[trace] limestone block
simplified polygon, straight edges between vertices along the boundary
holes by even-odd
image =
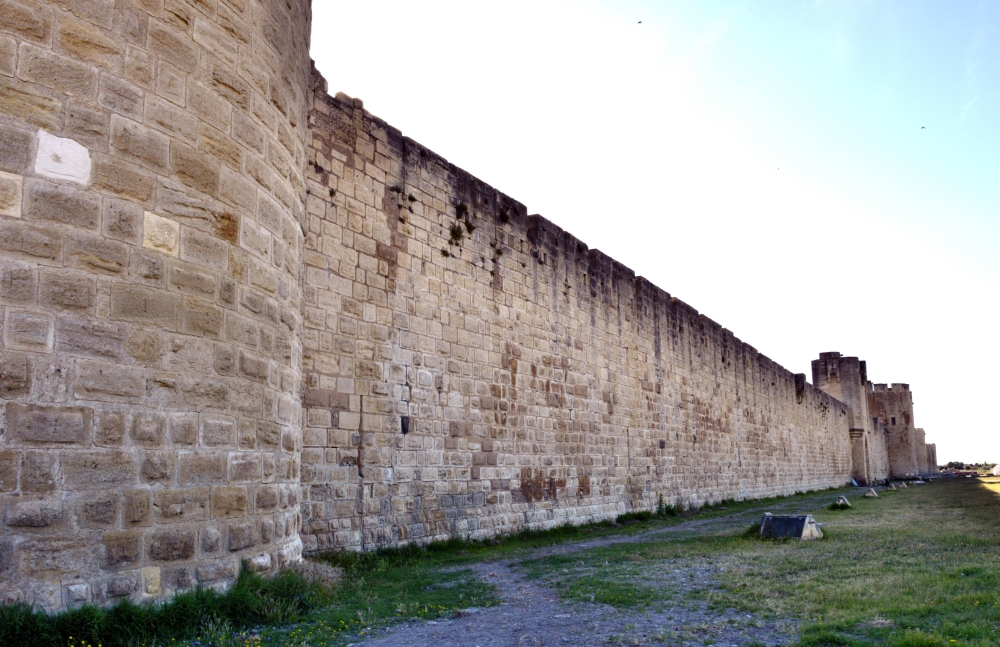
[[[201,444],[205,446],[214,447],[236,447],[237,431],[236,421],[229,417],[214,415],[203,415],[201,421]]]
[[[29,265],[15,262],[0,264],[0,303],[19,305],[29,305],[35,301],[38,281],[37,271]]]
[[[169,419],[169,437],[170,443],[175,445],[192,446],[197,443],[199,424],[197,414],[189,413],[173,413]]]
[[[147,36],[148,14],[142,7],[140,3],[124,2],[118,4],[114,16],[112,29],[122,40],[130,44],[145,44]]]
[[[0,221],[0,250],[7,258],[33,262],[42,265],[62,265],[62,236],[57,232],[31,225],[7,221]]]
[[[176,143],[170,147],[170,166],[174,176],[186,185],[202,193],[212,196],[218,196],[219,177],[221,164],[208,154],[191,147]]]
[[[170,287],[186,295],[215,301],[217,280],[215,276],[206,272],[199,272],[195,268],[187,266],[173,266],[170,271],[168,278],[168,283]]]
[[[224,316],[222,308],[189,298],[185,303],[183,315],[184,323],[183,329],[186,334],[215,339],[221,338]]]
[[[180,236],[180,258],[185,261],[218,271],[224,271],[228,268],[229,256],[229,246],[224,242],[213,236],[188,227],[183,227]]]
[[[95,434],[95,444],[100,446],[111,447],[121,446],[125,438],[126,432],[126,417],[124,413],[120,412],[104,412],[100,415]]]
[[[252,523],[235,524],[229,528],[228,537],[228,549],[231,551],[241,550],[256,545],[258,542],[257,529],[256,524]]]
[[[56,318],[55,333],[56,342],[55,347],[57,351],[107,360],[119,360],[124,356],[125,334],[123,328],[119,325],[67,315]]]
[[[189,559],[194,556],[195,544],[195,532],[188,530],[169,530],[156,533],[151,540],[149,548],[149,555],[151,559],[159,561],[175,561],[185,559]]]
[[[90,592],[90,587],[86,584],[81,583],[67,586],[67,597],[70,603],[75,604],[81,604],[86,602],[89,600]]]
[[[243,486],[214,486],[211,493],[211,518],[228,517],[241,517],[246,516],[248,508],[248,501],[247,488]]]
[[[189,38],[171,26],[157,20],[151,20],[148,29],[148,51],[169,61],[184,70],[194,70],[198,63],[198,49]]]
[[[141,243],[143,235],[144,213],[141,207],[129,201],[107,198],[104,202],[104,207],[102,217],[102,231],[105,236],[127,243],[136,245]]]
[[[52,317],[48,314],[23,310],[8,309],[6,317],[4,338],[6,346],[11,349],[41,352],[51,352],[54,339],[54,327]]]
[[[22,44],[19,49],[18,76],[22,80],[44,86],[70,96],[92,101],[96,98],[98,90],[98,74],[95,68],[72,59],[28,44]]]
[[[59,407],[36,405],[25,405],[9,402],[6,405],[7,426],[12,438],[24,444],[82,444],[90,441],[93,419],[93,410],[86,407]]]
[[[118,159],[114,159],[103,156],[97,156],[94,161],[92,182],[94,187],[135,201],[146,202],[153,198],[155,181],[153,177]]]
[[[261,553],[263,554],[256,555],[246,560],[247,566],[249,569],[255,572],[267,572],[271,570],[272,562],[270,554],[266,553]]]
[[[168,331],[176,331],[181,297],[163,291],[142,286],[117,283],[112,285],[111,300],[111,319],[135,322],[155,326]]]
[[[27,355],[8,352],[0,355],[0,398],[10,399],[30,395],[33,377],[32,363]]]
[[[19,129],[6,126],[0,130],[0,170],[22,175],[30,171],[34,157],[35,137],[33,133]]]
[[[134,412],[131,424],[131,439],[135,445],[148,448],[159,448],[165,446],[166,432],[166,415],[160,412]]]
[[[18,452],[14,450],[0,450],[0,492],[11,492],[17,489],[18,485],[18,474],[19,470],[20,456]],[[0,553],[4,549],[0,547]]]
[[[124,77],[139,86],[149,90],[153,89],[155,82],[155,57],[143,49],[132,45],[127,46],[124,65]],[[142,41],[142,45],[146,44]]]
[[[144,100],[143,92],[140,87],[122,79],[103,74],[100,81],[100,88],[98,98],[99,105],[113,112],[135,121],[142,121],[144,112],[144,108],[148,108],[148,104]]]
[[[0,172],[0,216],[4,216],[16,218],[21,218],[21,211],[23,184],[23,179],[19,176],[3,172]]]
[[[237,65],[239,50],[239,44],[223,29],[212,21],[199,16],[195,21],[193,34],[195,42],[199,43],[209,52],[215,55],[233,67]]]
[[[169,167],[170,151],[169,138],[161,133],[155,131],[127,118],[114,114],[111,118],[111,149],[117,155],[158,172],[166,173]]]
[[[149,525],[151,521],[152,501],[152,494],[150,490],[146,489],[125,490],[122,512],[123,523],[127,525],[138,526]]]
[[[157,491],[155,502],[156,517],[157,523],[177,523],[191,521],[202,521],[209,518],[210,502],[210,491],[208,487],[199,487],[197,488],[165,489]]]
[[[73,273],[54,270],[45,270],[41,274],[38,298],[40,304],[58,311],[70,311],[80,313],[86,313],[92,311],[97,299],[97,285],[94,279]]]
[[[235,578],[237,570],[235,565],[230,563],[220,563],[216,564],[208,564],[197,566],[197,578],[200,583],[208,583]]]
[[[103,111],[94,109],[86,105],[74,101],[69,103],[66,108],[65,126],[63,133],[67,137],[82,144],[92,152],[105,152],[109,149],[110,121],[108,115]],[[92,180],[94,171],[92,159]]]
[[[117,525],[118,510],[120,509],[120,494],[114,491],[107,491],[103,492],[89,493],[79,497],[76,516],[79,526],[89,528],[105,528]]]
[[[168,484],[173,483],[176,467],[176,457],[173,453],[167,452],[154,452],[150,453],[144,453],[140,462],[140,473],[141,479],[144,483],[153,484],[159,483]]]
[[[25,184],[23,211],[26,217],[35,221],[66,224],[81,228],[96,230],[99,225],[101,206],[100,198],[89,193],[38,180],[28,179]]]
[[[4,77],[0,79],[0,113],[20,118],[35,126],[52,130],[59,128],[62,118],[63,102],[40,92],[28,84],[21,83],[16,80]]]
[[[178,480],[179,485],[188,485],[221,483],[225,481],[226,475],[226,457],[219,453],[200,453],[181,453],[178,458],[179,471]]]
[[[180,225],[174,221],[145,211],[143,223],[143,247],[154,250],[169,256],[178,257],[180,249]]]
[[[16,73],[17,44],[16,40],[10,36],[0,35],[0,74],[11,77]]]
[[[258,454],[231,453],[229,456],[229,475],[228,479],[230,483],[247,483],[260,482],[261,478],[261,461]]]
[[[115,4],[114,0],[53,0],[54,3],[60,5],[66,10],[72,12],[75,16],[106,29],[111,28]]]
[[[216,129],[206,126],[202,126],[199,141],[199,147],[211,155],[226,168],[231,169],[236,172],[240,172],[242,168],[243,149],[226,134]],[[220,199],[224,196],[220,192]]]
[[[41,493],[54,491],[58,485],[59,475],[59,467],[58,456],[50,452],[42,451],[26,451],[24,455],[21,476],[21,491]]]
[[[185,141],[193,145],[197,143],[199,126],[198,119],[189,113],[167,102],[151,96],[145,103],[145,114],[144,123],[174,138]]]
[[[14,503],[7,507],[4,517],[5,523],[10,527],[35,529],[42,528],[50,528],[58,526],[63,522],[63,505],[61,500],[57,498],[51,499],[31,500]]]
[[[225,100],[208,87],[196,81],[190,81],[187,86],[187,104],[190,110],[200,119],[221,131],[228,132],[233,107]]]
[[[77,360],[75,372],[74,395],[79,400],[93,400],[107,402],[123,402],[138,404],[144,400],[146,392],[146,378],[144,369],[87,360]],[[139,436],[146,429],[139,424],[139,432],[133,427],[133,441],[139,443],[146,439],[146,436]],[[162,416],[157,416],[156,420],[161,420]],[[142,421],[147,420],[143,416]]]
[[[140,570],[141,586],[142,592],[145,597],[156,597],[160,595],[161,591],[161,572],[159,567],[145,567]]]
[[[217,65],[213,68],[210,83],[213,90],[231,102],[233,106],[245,111],[250,108],[251,89],[249,84],[239,76],[235,70]]]
[[[119,72],[122,66],[124,50],[124,46],[89,24],[75,20],[63,19],[60,23],[58,34],[60,49],[66,54],[77,60],[97,66],[111,72]]]
[[[16,2],[12,0],[0,0],[0,13],[3,17],[3,29],[19,37],[40,44],[50,44],[53,29],[54,17],[52,8],[41,6],[36,3]]]
[[[85,451],[63,452],[60,457],[64,484],[68,490],[105,489],[137,484],[138,479],[138,465],[134,456],[128,452],[112,450],[96,450],[94,451]]]
[[[112,598],[129,596],[138,587],[135,575],[124,575],[117,577],[112,577],[105,582],[104,589],[104,598]]]
[[[121,276],[127,269],[129,262],[129,251],[127,246],[121,243],[107,240],[102,237],[93,235],[80,235],[67,239],[64,254],[65,264],[69,267],[92,273],[110,276]]]
[[[218,552],[221,547],[221,533],[216,527],[208,527],[201,531],[201,549],[203,553],[213,553]]]
[[[107,567],[120,567],[139,563],[142,558],[142,533],[138,531],[127,531],[123,532],[107,532],[103,534],[102,541],[104,552],[103,564]]]

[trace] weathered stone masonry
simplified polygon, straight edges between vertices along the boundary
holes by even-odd
[[[50,609],[120,599],[155,599],[192,586],[227,586],[242,561],[263,572],[298,559],[304,549],[356,549],[598,520],[664,502],[681,505],[773,495],[843,484],[863,467],[867,480],[887,477],[888,450],[858,451],[857,436],[875,442],[887,422],[859,423],[863,398],[787,372],[704,316],[367,113],[358,100],[331,96],[308,60],[310,9],[308,0],[0,0],[0,539],[0,599],[25,599]],[[893,444],[918,457],[923,438],[909,425]]]
[[[262,570],[300,557],[299,508],[301,323],[300,282],[310,6],[301,0],[0,0],[0,312],[3,318],[0,383],[0,598],[24,598],[49,609],[91,602],[162,597],[175,590],[230,582],[243,558]]]

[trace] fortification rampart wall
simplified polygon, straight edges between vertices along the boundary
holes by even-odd
[[[661,494],[666,504],[695,505],[722,499],[769,496],[844,484],[850,477],[849,409],[757,352],[727,330],[559,228],[365,112],[358,100],[328,97],[325,82],[317,74],[310,126],[304,289],[303,369],[306,416],[302,457],[304,540],[308,549],[361,548],[457,536],[485,537],[526,527],[539,528],[608,518],[627,510],[654,508]]]
[[[49,609],[124,598],[153,599],[185,587],[226,585],[243,559],[266,571],[301,554],[299,535],[301,229],[310,11],[307,0],[0,0],[0,316],[3,322],[0,381],[0,599],[21,598]]]

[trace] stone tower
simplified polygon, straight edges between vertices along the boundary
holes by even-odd
[[[242,559],[264,571],[300,557],[300,283],[310,25],[309,0],[0,0],[0,313],[3,323],[0,378],[0,599],[21,598],[50,609],[123,597],[155,598],[196,585],[222,585],[232,580]]]
[[[813,383],[816,387],[848,405],[851,411],[852,478],[863,484],[871,484],[889,477],[886,441],[885,434],[877,428],[869,412],[867,368],[866,363],[855,357],[844,357],[838,352],[820,353],[819,359],[812,361]]]
[[[875,384],[869,395],[869,408],[871,415],[884,423],[888,433],[888,445],[891,478],[914,478],[920,475],[920,464],[917,451],[926,453],[921,437],[919,445],[913,422],[913,408],[912,395],[907,384]]]

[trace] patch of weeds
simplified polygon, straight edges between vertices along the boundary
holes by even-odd
[[[868,640],[826,627],[820,626],[809,626],[803,630],[795,647],[871,647],[872,643]]]
[[[162,604],[138,604],[125,600],[110,608],[87,606],[50,615],[21,602],[0,605],[0,645],[7,647],[65,647],[70,641],[108,647],[130,647],[143,644],[151,645],[164,644],[197,637],[203,630],[222,627],[228,632],[241,632],[261,625],[294,623],[329,602],[334,594],[323,582],[312,581],[300,573],[285,571],[270,579],[243,569],[231,589],[224,593],[201,589],[179,594]]]
[[[624,525],[634,523],[644,523],[653,519],[653,513],[649,511],[639,511],[635,512],[629,512],[617,516],[616,523]]]
[[[331,188],[330,190],[329,188],[329,194],[330,198],[336,197],[335,196],[337,192],[336,191],[336,190]]]
[[[451,256],[450,252],[446,249],[441,249],[440,252],[441,256],[447,258]]]
[[[835,502],[826,507],[828,509],[834,511],[846,510],[852,508],[852,505],[848,503]]]
[[[449,230],[450,242],[453,244],[460,244],[464,237],[465,232],[460,222],[456,222],[451,225]]]
[[[945,647],[946,641],[937,637],[926,634],[918,630],[913,631],[911,630],[890,639],[889,643],[890,647]]]

